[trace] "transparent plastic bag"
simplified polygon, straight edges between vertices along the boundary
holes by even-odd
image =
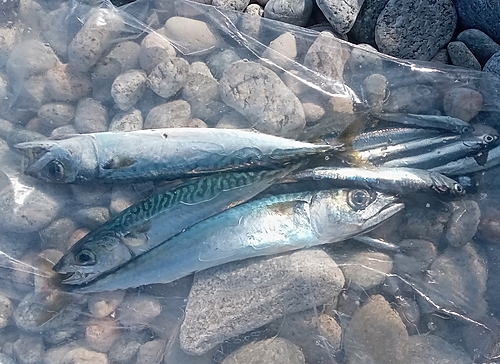
[[[452,202],[429,197],[406,200],[406,209],[370,234],[401,246],[401,252],[377,251],[351,240],[312,249],[230,263],[169,283],[117,291],[77,295],[61,293],[53,266],[73,243],[120,211],[163,187],[149,182],[131,185],[117,184],[66,185],[46,183],[22,174],[27,160],[11,148],[17,143],[81,133],[172,127],[216,127],[247,129],[311,142],[342,131],[360,116],[372,122],[371,115],[383,112],[452,115],[478,126],[483,124],[498,129],[500,80],[491,74],[422,62],[402,61],[338,39],[332,35],[187,1],[175,0],[166,2],[140,0],[120,8],[86,2],[34,2],[19,11],[15,20],[0,29],[5,42],[0,45],[0,158],[2,169],[0,180],[0,351],[22,362],[25,348],[47,363],[95,362],[140,363],[199,363],[249,361],[280,353],[280,362],[311,363],[458,362],[493,362],[498,355],[498,307],[496,294],[498,222],[496,167],[473,175],[474,192]],[[163,70],[156,67],[162,60],[169,60]]]

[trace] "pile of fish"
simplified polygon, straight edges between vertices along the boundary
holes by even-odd
[[[198,271],[226,263],[258,256],[275,254],[358,237],[372,230],[404,208],[404,197],[413,193],[437,194],[442,198],[456,198],[465,194],[465,188],[449,176],[462,176],[500,163],[497,144],[498,136],[493,129],[488,130],[448,117],[401,114],[381,114],[374,117],[377,126],[363,130],[366,121],[356,121],[339,136],[324,138],[325,143],[313,144],[244,130],[179,128],[85,134],[65,137],[58,140],[35,141],[16,144],[15,149],[25,152],[30,162],[24,173],[51,183],[130,183],[156,181],[160,191],[128,207],[88,234],[71,247],[52,269],[64,276],[62,283],[67,291],[82,293],[115,290],[155,283],[168,283]],[[382,246],[368,238],[359,239],[378,248]],[[165,185],[165,180],[182,182]]]

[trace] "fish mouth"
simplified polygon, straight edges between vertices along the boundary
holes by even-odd
[[[34,171],[30,169],[34,164],[38,161],[48,152],[48,148],[41,146],[37,146],[32,142],[28,142],[24,143],[20,143],[13,146],[13,148],[21,152],[28,157],[28,164],[26,168],[26,174],[34,173]]]
[[[89,278],[89,274],[80,272],[68,272],[70,273],[63,274],[63,278],[61,282],[61,283],[65,284],[74,285],[86,283],[91,280]]]
[[[378,214],[368,219],[363,223],[362,228],[363,231],[366,232],[374,229],[383,223],[388,219],[397,213],[405,208],[405,203],[401,202],[394,196],[394,202],[388,204],[381,209]]]

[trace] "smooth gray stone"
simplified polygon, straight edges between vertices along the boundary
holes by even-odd
[[[499,19],[500,9],[500,1],[496,0],[455,0],[455,4],[458,15],[463,28],[475,28],[483,31],[491,37],[495,42],[500,42],[500,23]]]
[[[318,6],[334,29],[341,34],[346,34],[352,27],[363,4],[364,0],[315,0]]]
[[[248,5],[250,1],[251,0],[212,0],[212,5],[220,7],[225,9],[229,9],[239,11],[244,11]]]
[[[300,26],[305,26],[310,19],[313,7],[313,0],[269,0],[264,9],[264,17]]]
[[[500,51],[498,51],[492,56],[491,56],[485,65],[482,71],[491,72],[495,74],[500,77]]]
[[[355,43],[366,43],[376,47],[375,38],[375,29],[378,17],[389,0],[365,0],[361,8],[354,24],[349,33],[349,35]]]
[[[479,62],[475,57],[473,53],[468,49],[465,43],[459,41],[455,41],[449,43],[447,47],[448,54],[453,65],[461,67],[481,71],[481,66]]]
[[[407,59],[429,60],[451,40],[457,23],[457,15],[452,0],[422,0],[417,3],[413,0],[389,0],[378,18],[375,30],[375,42],[381,52],[397,57]]]
[[[479,62],[483,65],[487,62],[492,55],[500,50],[500,45],[494,41],[486,34],[480,30],[476,29],[468,29],[461,32],[457,37],[457,41],[463,42],[467,47],[474,55]]]

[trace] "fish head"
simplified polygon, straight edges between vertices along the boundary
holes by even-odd
[[[82,166],[82,153],[81,146],[77,143],[60,143],[63,141],[51,140],[41,141],[25,142],[14,145],[14,148],[24,153],[28,158],[28,165],[24,172],[28,175],[52,183],[70,183],[76,180]]]
[[[339,241],[364,233],[373,229],[404,208],[404,204],[401,202],[400,198],[392,195],[366,189],[344,189],[327,190],[321,191],[316,194],[312,200],[310,213],[312,225],[319,237],[328,241]]]
[[[119,267],[133,258],[133,254],[122,240],[122,239],[111,232],[104,234],[97,234],[97,236],[84,237],[69,249],[53,268],[54,271],[67,276],[61,282],[65,284],[76,285],[85,284],[92,281],[101,275],[111,271]]]

